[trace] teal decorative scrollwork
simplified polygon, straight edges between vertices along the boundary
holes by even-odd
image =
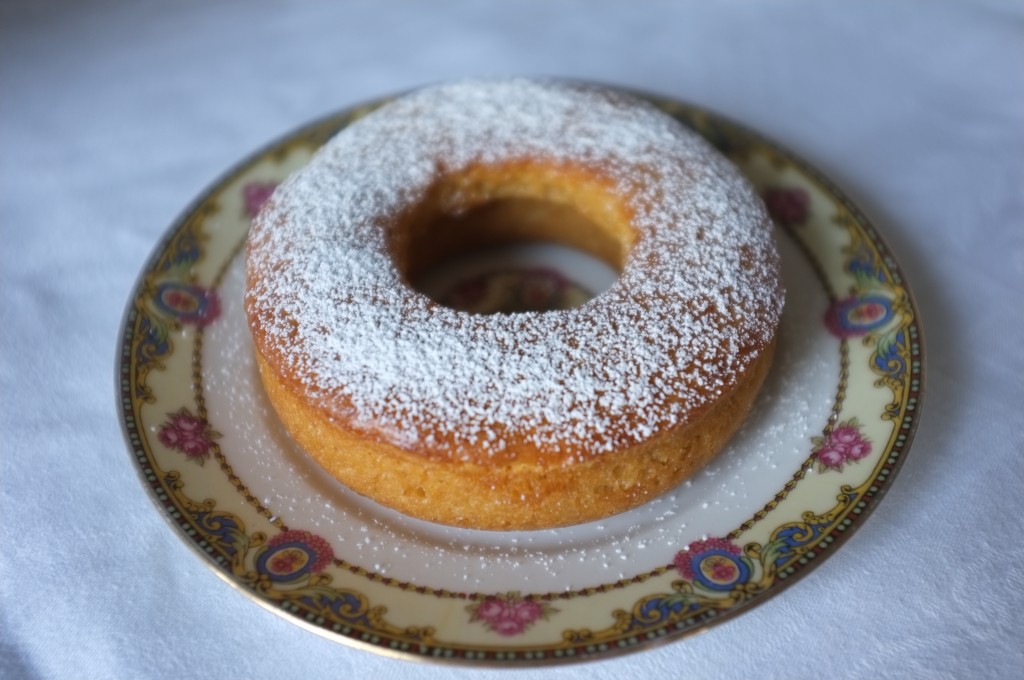
[[[676,554],[673,565],[682,578],[671,583],[672,592],[655,594],[639,599],[630,611],[617,610],[612,613],[614,624],[602,630],[574,629],[563,631],[563,640],[575,644],[599,642],[647,632],[671,626],[684,621],[707,619],[734,608],[770,589],[780,577],[780,573],[792,562],[799,559],[823,538],[856,500],[858,494],[844,487],[837,506],[824,515],[805,514],[802,522],[788,523],[778,528],[766,544],[751,543],[741,548],[730,539],[712,538],[695,541]]]
[[[232,574],[236,582],[259,593],[261,597],[291,611],[341,626],[353,627],[378,635],[409,641],[433,643],[434,627],[399,627],[386,621],[387,608],[373,607],[365,595],[353,589],[332,587],[332,577],[324,571],[334,559],[334,553],[329,544],[320,536],[304,530],[286,530],[268,539],[260,531],[249,535],[241,519],[230,513],[216,510],[214,500],[198,503],[186,497],[179,472],[172,471],[165,474],[164,484],[187,517],[189,525],[209,552],[220,556],[219,564]]]

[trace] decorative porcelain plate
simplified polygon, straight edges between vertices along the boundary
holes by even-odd
[[[242,252],[250,219],[274,187],[332,135],[382,102],[349,110],[302,128],[245,161],[213,186],[171,227],[145,267],[128,305],[120,338],[120,407],[131,458],[161,513],[218,574],[264,607],[331,639],[395,656],[503,664],[584,660],[635,650],[706,628],[783,590],[837,549],[884,494],[906,454],[918,419],[923,376],[923,354],[917,315],[907,283],[876,230],[844,195],[801,160],[745,129],[689,105],[653,98],[654,103],[703,135],[734,161],[762,193],[778,228],[788,295],[775,365],[747,423],[714,462],[680,487],[634,510],[602,521],[563,529],[508,533],[461,530],[410,519],[352,493],[323,472],[289,438],[262,394],[242,304],[244,277]]]

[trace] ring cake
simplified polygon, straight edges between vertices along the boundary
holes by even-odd
[[[254,221],[248,243],[246,307],[263,384],[271,402],[293,438],[332,475],[357,492],[416,518],[478,529],[534,529],[585,522],[629,509],[671,488],[705,464],[741,425],[770,366],[783,302],[780,265],[771,222],[758,196],[732,165],[695,134],[651,105],[617,91],[588,85],[526,80],[482,80],[427,88],[393,101],[344,129],[276,190]],[[410,286],[424,272],[451,256],[498,244],[551,241],[590,252],[622,272],[610,289],[570,310],[477,315],[442,306]]]

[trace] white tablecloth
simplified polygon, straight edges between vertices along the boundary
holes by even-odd
[[[0,7],[0,375],[0,676],[13,678],[344,677],[507,677],[544,672],[560,678],[679,677],[1024,677],[1024,542],[1020,538],[1024,468],[1024,311],[1024,11],[1007,3],[775,3],[443,2],[232,2],[5,2]],[[181,542],[152,506],[125,451],[114,401],[114,349],[121,315],[136,276],[164,229],[205,186],[250,151],[304,122],[350,104],[426,83],[477,74],[533,74],[578,77],[644,89],[699,103],[752,126],[817,165],[874,217],[916,292],[927,338],[925,412],[913,449],[884,502],[850,541],[799,583],[753,610],[702,635],[621,658],[537,671],[452,669],[388,659],[322,639],[266,611],[224,583]]]

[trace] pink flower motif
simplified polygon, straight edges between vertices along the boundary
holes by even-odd
[[[184,410],[172,415],[170,424],[176,431],[185,435],[192,436],[201,435],[206,425],[202,419],[189,414]]]
[[[168,424],[165,424],[158,433],[158,438],[161,443],[170,448],[178,448],[179,445],[183,438],[179,431]]]
[[[532,623],[543,615],[543,608],[536,602],[529,600],[522,600],[513,611],[513,615],[517,620],[526,624]]]
[[[673,560],[673,564],[684,579],[693,581],[697,576],[694,567],[695,558],[699,558],[709,552],[720,551],[737,556],[742,555],[742,549],[730,540],[725,538],[712,537],[705,539],[700,539],[689,544],[685,549],[678,552]]]
[[[202,458],[208,455],[210,447],[210,442],[202,436],[183,440],[178,448],[190,458]]]
[[[290,544],[294,544],[295,550],[282,550],[280,554],[275,556],[274,566],[281,571],[287,571],[289,564],[295,561],[297,556],[296,550],[304,551],[313,555],[308,571],[315,574],[326,568],[334,560],[334,553],[328,542],[320,536],[304,530],[290,530],[279,533],[267,541],[267,549],[281,548]]]
[[[871,450],[870,444],[866,441],[861,441],[853,443],[849,446],[846,452],[847,458],[850,460],[859,460],[869,455]]]
[[[725,581],[734,579],[738,571],[733,562],[725,560],[718,560],[712,562],[710,569],[712,575],[716,580]]]
[[[833,442],[842,444],[847,446],[861,440],[861,436],[858,429],[847,424],[834,428],[830,436]]]
[[[479,621],[489,630],[503,636],[514,636],[522,633],[540,619],[547,619],[548,615],[558,611],[547,604],[523,598],[516,592],[503,595],[489,596],[482,601],[467,607],[471,622]]]
[[[792,226],[804,223],[808,217],[810,199],[808,193],[802,188],[773,187],[765,192],[764,200],[769,213],[776,222],[784,226]]]
[[[489,597],[480,604],[477,609],[476,614],[479,619],[486,620],[495,620],[501,617],[506,608],[505,602],[495,597]]]
[[[842,450],[834,447],[826,447],[817,453],[818,459],[824,467],[832,469],[841,469],[846,458],[846,456]]]
[[[526,626],[521,622],[513,618],[500,618],[490,622],[490,629],[499,634],[505,636],[513,636],[524,632]]]
[[[270,197],[278,185],[274,182],[250,182],[243,187],[243,193],[244,211],[247,217],[253,218],[257,215],[264,204]]]
[[[858,461],[870,455],[871,451],[870,441],[861,434],[861,426],[855,418],[848,421],[837,424],[825,437],[814,437],[811,442],[815,444],[813,452],[817,459],[822,471],[833,470],[841,470],[846,463]]]
[[[269,562],[272,569],[277,573],[283,573],[293,571],[305,565],[305,553],[299,550],[283,550],[276,554]]]
[[[209,456],[214,439],[219,438],[221,434],[213,430],[205,420],[191,414],[185,407],[175,413],[168,414],[169,420],[161,425],[158,435],[159,441],[169,448],[177,450],[185,454],[188,459],[193,460],[202,465]]]

